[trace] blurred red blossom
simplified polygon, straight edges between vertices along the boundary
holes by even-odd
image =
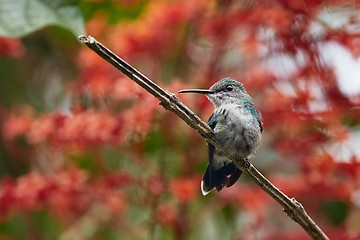
[[[225,192],[221,192],[221,197],[225,200],[231,203],[235,203],[242,208],[252,213],[257,217],[261,216],[264,212],[271,198],[267,196],[264,192],[250,186],[243,184],[239,184],[241,185],[236,187],[232,188]]]
[[[24,108],[18,111],[10,113],[4,123],[2,127],[2,130],[3,138],[8,141],[14,140],[17,137],[24,134],[29,131],[33,117],[33,111],[31,107],[24,107]]]
[[[285,8],[280,5],[274,4],[273,6],[267,7],[269,8],[264,7],[264,9],[260,9],[260,11],[261,12],[257,13],[262,15],[264,19],[264,23],[267,25],[277,33],[280,34],[287,34],[292,33],[291,28],[293,22],[294,14]]]
[[[185,29],[187,22],[198,17],[204,9],[206,1],[188,2],[176,2],[168,3],[160,1],[156,2],[150,2],[147,8],[147,12],[152,14],[145,14],[136,21],[116,27],[111,36],[110,39],[113,44],[113,48],[123,56],[127,57],[131,56],[133,57],[139,54],[143,55],[147,54],[151,57],[163,57],[173,53],[172,49],[176,45],[179,34],[182,34]],[[158,31],[148,31],[151,29],[155,29]],[[137,29],[137,31],[133,31],[133,29]]]
[[[45,206],[45,204],[49,204],[49,206],[54,213],[60,213],[65,211],[74,212],[82,211],[84,207],[87,207],[81,199],[85,200],[82,196],[82,192],[84,188],[86,178],[84,174],[76,170],[76,171],[63,172],[58,175],[52,176],[45,176],[35,172],[29,174],[18,179],[10,185],[5,182],[5,186],[9,186],[7,188],[3,188],[0,196],[1,202],[5,201],[7,199],[11,199],[11,202],[7,204],[1,205],[1,212],[5,213],[12,209],[11,208],[25,211],[38,209]]]
[[[25,50],[23,46],[21,41],[18,39],[12,39],[8,38],[0,37],[0,56],[5,56],[13,58],[17,58],[22,56],[23,55]]]
[[[184,177],[176,179],[171,180],[169,184],[169,189],[170,191],[176,198],[177,199],[182,202],[190,202],[192,201],[199,195],[200,179],[197,175],[193,177]]]
[[[172,206],[169,204],[163,204],[157,209],[156,210],[156,221],[162,224],[167,225],[174,227],[177,223],[178,218],[179,220],[178,214],[179,214],[174,206]]]
[[[360,162],[355,157],[351,159],[351,162],[342,162],[336,163],[336,169],[338,172],[350,177],[357,179],[360,177]]]
[[[148,180],[148,186],[150,193],[157,196],[161,194],[164,190],[164,182],[161,178],[160,176],[151,176]]]
[[[95,181],[90,181],[86,173],[74,168],[73,169],[56,173],[51,176],[45,175],[35,172],[23,176],[16,180],[6,179],[2,181],[2,187],[0,193],[0,212],[2,217],[11,211],[32,211],[48,207],[51,212],[59,216],[67,217],[76,214],[80,214],[86,210],[96,201],[103,204],[108,207],[110,211],[121,213],[124,209],[126,205],[126,197],[120,190],[124,183],[124,178],[116,184],[108,185],[109,177]]]
[[[17,137],[25,136],[29,143],[30,144],[37,144],[47,142],[56,147],[66,146],[80,149],[87,146],[95,146],[101,144],[120,144],[123,140],[122,135],[123,121],[121,116],[111,116],[108,112],[98,113],[90,110],[72,114],[74,115],[67,115],[56,113],[49,115],[44,115],[36,119],[30,119],[30,115],[17,115],[11,114],[4,124],[3,133],[3,137],[7,140],[11,140]]]

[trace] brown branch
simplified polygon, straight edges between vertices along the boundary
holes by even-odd
[[[214,145],[218,149],[223,149],[217,142],[214,134],[208,125],[203,121],[176,97],[176,95],[163,89],[113,53],[107,48],[91,36],[80,36],[79,40],[86,45],[100,56],[142,87],[150,93],[160,100],[160,104],[166,109],[173,112],[195,130],[210,143]],[[302,205],[295,198],[290,198],[283,193],[268,180],[250,163],[242,159],[237,159],[224,152],[236,165],[240,169],[250,177],[258,185],[283,207],[284,212],[292,219],[296,222],[301,225],[304,230],[314,239],[325,240],[329,238],[325,234],[311,218],[306,212]]]

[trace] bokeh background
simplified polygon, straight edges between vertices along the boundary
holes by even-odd
[[[198,0],[194,1],[136,0],[34,0],[10,1],[0,0],[0,119],[1,123],[0,154],[0,239],[273,239],[311,239],[304,230],[283,213],[282,208],[245,175],[231,188],[201,196],[200,181],[207,162],[206,143],[198,134],[175,116],[162,108],[157,100],[79,42],[77,36],[84,33],[92,35],[162,87],[175,93],[183,88],[207,88],[222,77],[231,77],[242,82],[263,114],[264,130],[262,145],[252,162],[270,180],[287,195],[300,201],[309,214],[331,239],[360,239],[360,2],[341,0],[273,0]],[[206,121],[214,109],[204,96],[180,95],[181,99]]]

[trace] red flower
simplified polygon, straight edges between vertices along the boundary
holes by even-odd
[[[3,138],[8,141],[14,140],[15,138],[26,134],[29,130],[31,126],[33,111],[30,107],[25,107],[19,111],[19,113],[16,112],[10,113],[3,126]]]
[[[198,195],[199,197],[200,189],[200,179],[197,177],[183,177],[181,178],[175,179],[170,182],[169,190],[179,201],[184,202],[190,202],[194,200]]]
[[[172,226],[176,225],[178,217],[178,213],[174,207],[168,204],[161,204],[156,211],[156,221],[162,224]]]
[[[2,55],[14,58],[21,57],[24,53],[24,49],[22,44],[20,40],[16,39],[12,39],[1,37],[0,38],[0,56]]]
[[[148,182],[148,187],[151,194],[155,195],[159,195],[163,192],[164,188],[164,183],[162,179],[158,176],[152,176],[147,180]]]

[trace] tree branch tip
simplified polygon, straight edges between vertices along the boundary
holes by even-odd
[[[96,42],[95,38],[94,38],[90,35],[87,36],[83,35],[79,35],[78,39],[79,39],[80,42],[85,43],[83,44],[89,43],[94,44],[92,43]]]

